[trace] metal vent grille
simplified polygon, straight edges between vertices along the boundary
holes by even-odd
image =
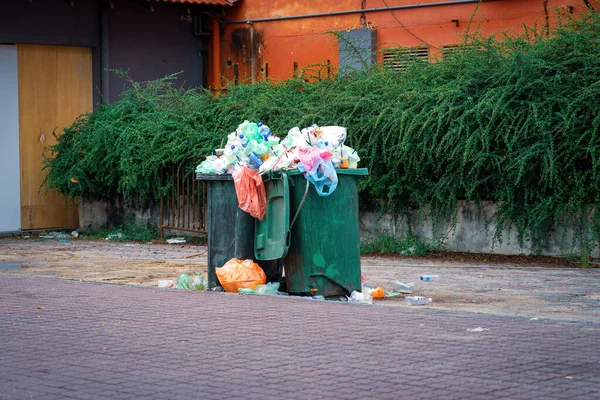
[[[476,49],[477,47],[473,45],[455,44],[448,44],[450,45],[446,45],[442,46],[442,54],[444,58],[445,58],[452,54],[456,51],[460,49]]]
[[[406,69],[412,62],[429,62],[429,49],[426,47],[422,47],[418,48],[412,48],[392,49],[383,53],[383,67],[396,71],[401,71]]]
[[[457,44],[453,44],[451,45],[446,45],[442,46],[442,54],[445,59],[447,57],[461,47]]]

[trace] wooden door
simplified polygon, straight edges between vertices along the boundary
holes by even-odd
[[[57,134],[61,134],[63,128],[72,124],[80,114],[92,111],[92,53],[90,48],[63,46],[35,45],[18,45],[18,66],[21,186],[21,229],[41,229],[74,227],[78,226],[78,213],[75,201],[66,199],[56,191],[47,191],[45,187],[39,190],[46,174],[43,170],[43,154],[48,152],[45,147],[57,143],[52,133],[56,129]]]

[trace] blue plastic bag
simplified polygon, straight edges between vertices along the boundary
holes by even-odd
[[[329,196],[336,189],[338,182],[338,177],[332,162],[330,159],[325,160],[318,156],[314,161],[312,170],[307,170],[302,163],[298,163],[298,169],[303,172],[306,178],[314,185],[317,192],[320,196]]]

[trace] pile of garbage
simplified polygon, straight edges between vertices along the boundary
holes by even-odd
[[[227,143],[223,148],[215,150],[215,154],[208,157],[197,168],[195,172],[205,174],[234,174],[237,168],[245,167],[263,174],[268,171],[297,169],[306,174],[307,178],[313,183],[321,195],[329,195],[335,188],[337,181],[336,168],[356,168],[360,158],[355,150],[344,144],[347,136],[346,128],[338,126],[324,126],[320,127],[315,124],[301,130],[297,127],[290,129],[286,137],[282,140],[271,131],[269,127],[261,122],[257,123],[244,121],[236,130],[227,136]],[[329,190],[323,190],[324,185],[330,186]]]
[[[353,291],[350,296],[347,297],[346,301],[358,304],[374,304],[373,300],[402,296],[404,296],[404,302],[406,305],[417,306],[425,305],[431,303],[433,299],[422,296],[408,296],[413,292],[414,283],[412,282],[404,283],[406,282],[397,281],[393,282],[392,290],[388,291],[381,286],[377,286],[367,280],[366,276],[362,273],[361,278],[362,282],[361,287],[361,291]],[[430,282],[439,279],[439,275],[424,275],[419,277],[419,280],[425,282]]]
[[[177,282],[170,280],[158,280],[158,288],[172,288],[188,290],[194,290],[203,291],[208,288],[208,281],[206,277],[197,273],[191,281],[189,274],[184,272],[178,277]]]

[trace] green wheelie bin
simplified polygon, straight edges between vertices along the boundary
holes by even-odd
[[[232,258],[245,259],[254,259],[254,241],[255,219],[249,214],[243,211],[239,207],[233,179],[230,174],[214,175],[197,173],[197,180],[207,182],[207,220],[208,242],[208,285],[210,289],[220,285],[214,268],[221,267]],[[257,262],[265,272],[268,282],[281,281],[282,269],[279,262],[264,260]]]
[[[327,297],[348,295],[355,290],[361,290],[361,276],[358,201],[358,179],[368,174],[366,167],[357,169],[337,169],[338,183],[336,190],[328,196],[323,197],[318,195],[314,188],[298,169],[281,173],[271,172],[264,179],[267,196],[267,212],[264,220],[256,222],[255,243],[255,258],[260,261],[282,257],[287,290],[290,294],[307,295],[321,295]]]

